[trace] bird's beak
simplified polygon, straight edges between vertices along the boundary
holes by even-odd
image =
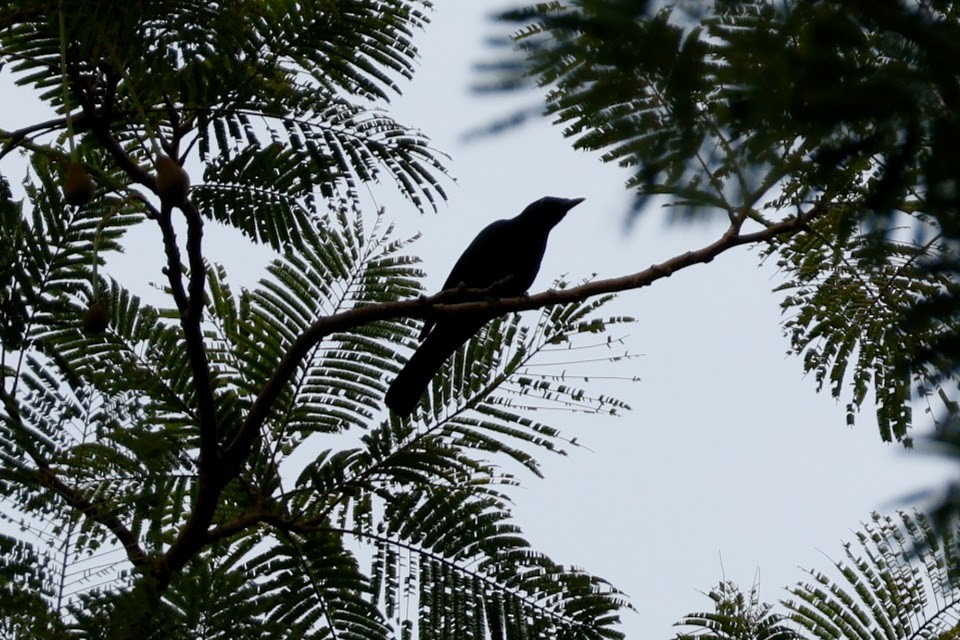
[[[566,210],[568,211],[585,200],[585,198],[580,198],[566,199]]]

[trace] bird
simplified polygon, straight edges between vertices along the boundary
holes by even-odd
[[[539,272],[550,232],[564,217],[569,210],[582,202],[584,198],[564,198],[548,196],[535,201],[513,218],[497,220],[480,231],[454,265],[442,288],[443,292],[454,290],[447,300],[457,303],[492,298],[524,296]],[[408,417],[418,404],[429,383],[446,360],[497,314],[484,311],[425,321],[420,337],[421,344],[394,379],[385,396],[386,406],[399,417]]]

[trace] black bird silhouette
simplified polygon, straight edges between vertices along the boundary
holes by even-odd
[[[463,292],[449,299],[452,303],[488,298],[523,296],[532,284],[539,270],[550,232],[571,208],[582,202],[583,198],[568,199],[555,197],[544,197],[532,203],[514,218],[495,221],[482,230],[459,258],[443,286],[443,290],[472,289],[475,293]],[[434,322],[427,319],[420,336],[423,342],[394,380],[386,394],[385,401],[389,409],[403,418],[412,413],[431,380],[447,358],[496,315],[487,311],[474,314],[462,314]],[[478,295],[475,290],[484,290]]]

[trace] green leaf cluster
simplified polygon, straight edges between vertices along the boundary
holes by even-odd
[[[912,405],[919,392],[935,399],[939,388],[952,397],[958,373],[956,354],[958,213],[956,184],[960,15],[954,2],[897,3],[826,0],[816,2],[757,0],[650,4],[615,0],[577,0],[569,3],[543,3],[505,13],[500,18],[518,27],[513,39],[527,64],[494,66],[502,86],[516,87],[521,75],[547,90],[546,113],[577,146],[629,170],[627,187],[637,195],[637,211],[647,202],[662,203],[683,215],[727,220],[734,237],[770,230],[762,256],[775,260],[784,277],[784,332],[816,383],[847,403],[851,420],[872,390],[881,437],[911,445]]]
[[[410,421],[384,415],[382,393],[415,342],[416,321],[435,311],[421,295],[419,262],[383,215],[363,211],[361,190],[385,180],[423,211],[444,199],[442,158],[421,133],[393,121],[385,105],[415,68],[414,34],[427,20],[430,3],[408,0],[324,2],[166,0],[128,3],[13,0],[0,7],[0,66],[57,112],[56,118],[0,133],[0,160],[21,152],[30,162],[22,193],[0,176],[0,331],[0,633],[41,638],[529,638],[614,638],[625,597],[605,580],[554,561],[530,546],[512,519],[509,491],[517,470],[540,474],[539,456],[571,446],[553,422],[531,417],[542,406],[615,414],[629,407],[619,399],[592,393],[582,376],[549,373],[552,354],[580,347],[606,349],[606,359],[627,358],[595,335],[630,318],[603,316],[608,297],[544,307],[533,323],[514,316],[497,318],[447,363]],[[236,288],[204,243],[205,224],[226,224],[275,254],[256,286]],[[164,250],[160,304],[148,304],[109,259],[127,247],[133,226]],[[80,165],[97,186],[89,203],[69,204],[63,194],[67,163]],[[163,167],[193,178],[168,190]]]
[[[79,0],[7,3],[0,16],[4,60],[19,84],[39,90],[41,98],[62,112],[69,109],[81,156],[101,144],[98,138],[108,132],[131,161],[150,173],[159,143],[164,153],[179,159],[195,148],[204,167],[203,182],[195,185],[195,202],[204,215],[235,226],[250,237],[279,249],[283,242],[296,241],[309,220],[317,199],[357,201],[359,184],[388,179],[419,207],[434,206],[443,195],[441,161],[422,134],[396,122],[381,107],[398,88],[398,79],[412,76],[416,52],[412,34],[426,23],[429,2],[352,0],[339,6],[282,1],[209,3],[186,0],[116,4]],[[33,151],[63,158],[56,146],[44,143],[49,134],[67,129],[65,120],[55,120],[4,135],[11,140],[4,153],[27,142]],[[128,176],[108,185],[120,190],[131,180]],[[64,69],[69,90],[60,95]]]
[[[100,288],[111,322],[105,334],[87,335],[78,322],[86,287],[63,290],[73,268],[80,284],[91,269],[68,260],[85,236],[73,228],[68,242],[40,218],[31,240],[45,250],[21,254],[14,290],[28,321],[18,351],[5,346],[6,375],[2,429],[3,494],[25,521],[47,522],[51,528],[24,549],[44,562],[20,568],[14,580],[36,579],[38,566],[50,566],[42,594],[16,610],[39,626],[56,620],[92,637],[98,624],[120,632],[160,619],[165,637],[189,637],[205,629],[215,637],[307,637],[332,631],[370,638],[456,634],[463,637],[616,637],[617,611],[627,605],[622,595],[601,579],[556,563],[531,548],[511,519],[509,497],[501,490],[517,482],[492,462],[503,456],[538,474],[537,451],[561,451],[562,437],[556,426],[525,417],[523,409],[531,399],[600,412],[624,410],[627,405],[610,397],[591,398],[575,384],[529,373],[543,352],[594,334],[605,299],[545,309],[535,326],[522,325],[518,316],[499,318],[447,364],[414,421],[379,420],[385,373],[397,369],[397,344],[413,341],[414,329],[406,319],[377,322],[325,337],[305,358],[277,398],[238,479],[225,490],[207,534],[214,544],[184,568],[161,597],[151,595],[146,578],[131,580],[118,573],[124,548],[135,566],[161,559],[191,518],[198,480],[198,401],[175,311],[149,308],[110,280]],[[418,291],[416,262],[380,219],[368,230],[358,212],[342,211],[321,221],[298,248],[275,260],[257,288],[233,293],[222,267],[208,268],[208,317],[203,324],[220,438],[229,443],[294,341],[320,317],[408,297]],[[77,563],[104,555],[114,558],[98,589],[56,583]],[[355,447],[318,448],[344,442],[359,428],[363,434]],[[33,273],[49,273],[47,289],[37,286]],[[39,313],[59,301],[70,312]],[[115,215],[110,222],[119,233],[127,221]],[[21,218],[25,234],[35,228]]]
[[[856,542],[844,544],[844,559],[833,562],[832,571],[809,570],[809,580],[788,589],[789,596],[775,605],[760,603],[755,585],[748,598],[731,582],[723,582],[708,595],[714,602],[715,611],[689,614],[676,624],[694,629],[676,637],[718,640],[778,639],[783,640],[950,638],[956,636],[960,599],[960,578],[956,571],[958,565],[956,537],[960,531],[955,526],[939,530],[923,515],[901,512],[892,517],[875,514],[858,534]]]

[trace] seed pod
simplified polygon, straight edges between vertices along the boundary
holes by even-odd
[[[86,205],[92,199],[95,189],[95,184],[83,165],[72,160],[67,167],[63,185],[63,190],[66,201],[71,205],[79,207]]]
[[[94,335],[103,333],[109,325],[109,321],[107,313],[102,304],[97,300],[92,300],[89,304],[87,309],[82,316],[82,323],[83,329],[87,334]]]
[[[156,179],[157,192],[162,199],[176,205],[180,204],[185,200],[189,186],[189,176],[173,159],[165,155],[159,155],[155,165],[157,174]]]

